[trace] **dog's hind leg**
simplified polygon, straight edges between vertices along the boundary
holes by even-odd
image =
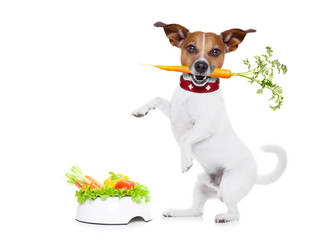
[[[145,116],[148,112],[149,111],[156,108],[160,110],[170,119],[171,111],[171,103],[167,100],[163,98],[159,97],[157,97],[153,99],[146,104],[132,112],[132,115],[136,117],[141,117]]]
[[[248,194],[252,187],[255,181],[255,174],[249,174],[243,171],[236,169],[232,169],[224,172],[220,186],[219,194],[220,196],[220,200],[224,202],[227,206],[227,213],[222,214],[218,214],[215,218],[215,222],[220,223],[224,223],[232,221],[239,220],[240,216],[237,205],[240,201],[242,199]]]
[[[193,195],[193,203],[191,207],[186,209],[169,209],[162,213],[163,216],[168,217],[199,217],[203,215],[203,212],[204,206],[207,200],[211,198],[217,197],[217,191],[216,191],[212,188],[210,188],[199,179],[196,183],[194,188]]]

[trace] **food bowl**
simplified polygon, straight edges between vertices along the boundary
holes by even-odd
[[[87,200],[83,203],[79,203],[76,214],[76,220],[80,222],[86,223],[97,224],[128,224],[132,219],[140,217],[146,222],[152,220],[152,216],[150,210],[149,204],[144,201],[144,200],[139,203],[134,202],[131,197],[123,197],[119,199],[119,197],[108,197],[105,201],[98,197],[94,200]]]

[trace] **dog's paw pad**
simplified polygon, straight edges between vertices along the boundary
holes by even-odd
[[[239,220],[239,216],[238,216],[234,214],[218,214],[217,216],[216,214],[215,221],[217,223],[227,223],[232,221],[236,221]]]
[[[148,114],[147,113],[152,109],[155,109],[150,107],[146,105],[142,107],[137,109],[136,110],[132,112],[132,115],[139,118],[144,116]]]
[[[187,157],[190,155],[186,155],[186,154],[182,152],[181,165],[181,167],[182,173],[187,172],[193,165],[193,161],[191,157]]]
[[[231,221],[224,218],[215,218],[215,223],[226,223]]]
[[[137,112],[133,112],[132,114],[135,118],[136,117],[140,118],[145,116],[145,114],[146,116],[148,112],[142,113]]]
[[[182,171],[182,173],[184,173],[188,171],[192,166],[194,164],[189,164],[191,165],[184,165],[181,167]]]
[[[162,216],[167,217],[172,217],[171,210],[169,209],[165,211],[162,213]]]

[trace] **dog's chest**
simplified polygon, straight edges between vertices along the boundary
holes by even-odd
[[[171,122],[173,131],[177,141],[179,142],[180,137],[186,132],[194,126],[195,122],[202,119],[204,122],[204,118],[210,115],[209,112],[210,106],[214,106],[213,102],[217,102],[218,93],[196,93],[190,92],[178,87],[175,91],[171,103]]]
[[[192,93],[190,93],[178,87],[174,93],[171,103],[171,121],[172,129],[177,140],[187,131],[193,127],[194,125],[194,121],[191,117],[190,112],[190,103],[193,99],[192,98]]]

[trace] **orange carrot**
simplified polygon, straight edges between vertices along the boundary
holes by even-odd
[[[94,184],[95,186],[99,186],[99,188],[103,187],[103,184],[100,183],[91,177],[87,175],[85,175],[85,177],[90,183],[90,187],[91,189],[91,184],[95,183]]]
[[[89,185],[91,190],[92,189],[100,189],[102,187],[101,184],[100,184],[97,182],[91,182]]]
[[[214,72],[208,76],[212,77],[225,78],[230,78],[232,74],[231,75],[231,71],[227,69],[223,69],[215,68]]]
[[[90,183],[89,184],[85,182],[84,181],[82,185],[79,184],[81,183],[76,182],[75,185],[79,188],[86,189],[86,186],[89,185],[89,188],[92,189],[100,189],[103,185],[93,179],[95,181],[90,181]],[[91,177],[90,179],[92,179]]]
[[[147,65],[149,66],[153,66],[163,70],[180,72],[187,73],[191,73],[189,67],[185,66],[173,66],[155,65]],[[230,78],[231,76],[231,71],[227,69],[222,69],[216,68],[212,74],[208,76],[213,77],[226,78]]]
[[[82,189],[86,189],[86,186],[89,184],[85,182],[84,181],[81,187]]]
[[[90,182],[98,182],[96,180],[91,177],[87,175],[83,176]]]
[[[149,66],[153,66],[163,70],[169,71],[182,72],[187,73],[191,73],[189,67],[185,66],[172,66],[156,65],[147,65]]]
[[[91,177],[86,175],[85,177],[84,175],[79,167],[75,165],[71,168],[71,172],[67,172],[65,175],[68,183],[73,184],[79,188],[86,189],[86,186],[89,185],[90,189],[99,189],[104,186],[103,185]]]

